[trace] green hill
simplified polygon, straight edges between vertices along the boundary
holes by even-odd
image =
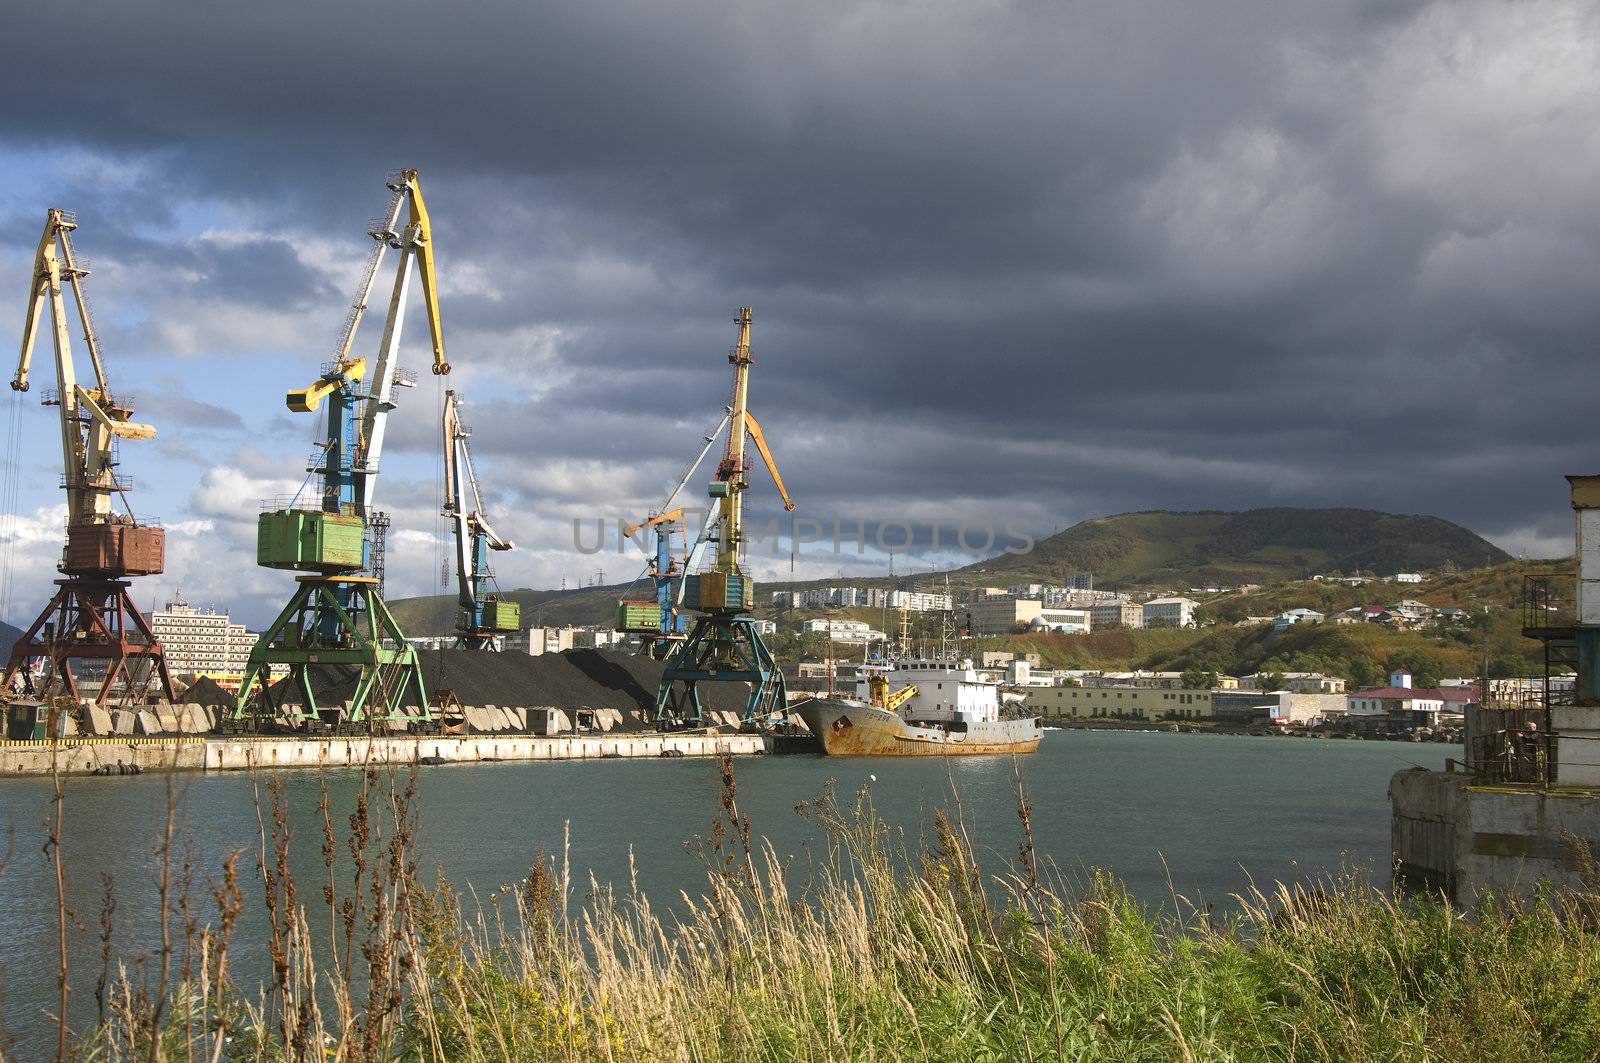
[[[1367,510],[1270,508],[1236,512],[1140,512],[1092,519],[1037,542],[1028,554],[1003,554],[949,573],[953,586],[1061,581],[1069,572],[1093,572],[1098,587],[1185,589],[1200,584],[1274,584],[1318,573],[1367,571],[1380,574],[1445,568],[1474,569],[1511,560],[1508,554],[1466,528],[1436,517],[1396,515]],[[610,624],[622,585],[565,590],[516,590],[502,595],[520,602],[524,625]],[[417,635],[449,632],[454,625],[454,595],[390,600],[389,604],[404,630]],[[888,586],[888,577],[762,583],[757,608],[770,590],[832,584]],[[943,578],[939,573],[919,575],[914,581],[930,586]],[[649,594],[642,583],[634,590]]]
[[[1511,560],[1505,552],[1466,528],[1436,517],[1387,514],[1371,510],[1267,508],[1238,512],[1139,512],[1088,520],[1038,542],[1027,554],[1006,554],[953,571],[951,579],[966,584],[1059,580],[1072,571],[1093,572],[1099,587],[1185,587],[1206,584],[1270,583],[1319,573],[1364,571],[1381,574],[1436,569],[1447,565],[1462,569],[1478,568]]]

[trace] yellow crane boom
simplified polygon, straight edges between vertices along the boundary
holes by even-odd
[[[115,439],[150,439],[158,434],[153,426],[131,421],[132,409],[116,402],[110,393],[82,282],[89,272],[77,262],[69,234],[78,226],[72,212],[50,208],[37,249],[18,365],[10,386],[17,391],[29,391],[31,364],[40,322],[49,314],[56,365],[64,482],[67,492],[69,525],[85,521],[102,522],[110,516],[112,495],[120,489],[113,479],[113,443]],[[72,290],[97,386],[88,389],[77,382],[64,297],[64,286]]]
[[[884,675],[875,673],[868,679],[869,703],[887,711],[894,711],[917,694],[919,690],[915,684],[909,684],[890,692],[888,678]]]
[[[784,502],[786,511],[794,511],[796,505],[789,494],[759,424],[753,414],[745,410],[745,420],[750,437],[755,444]]]

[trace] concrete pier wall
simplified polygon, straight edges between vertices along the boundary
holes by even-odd
[[[1389,787],[1392,806],[1392,853],[1397,872],[1407,885],[1438,889],[1465,905],[1488,892],[1529,897],[1542,883],[1562,888],[1594,888],[1594,860],[1600,857],[1600,790],[1574,787],[1548,788],[1478,785],[1467,775],[1409,770],[1395,774]]]
[[[1455,835],[1459,790],[1468,777],[1448,773],[1411,769],[1396,774],[1390,783],[1392,860],[1397,877],[1406,888],[1438,891],[1453,896],[1456,873]]]
[[[89,774],[118,765],[135,765],[145,771],[161,770],[230,771],[407,764],[423,760],[459,763],[506,761],[549,761],[672,756],[703,757],[723,754],[752,755],[766,752],[766,738],[752,734],[591,734],[554,737],[495,735],[424,737],[253,738],[149,737],[68,739],[54,752],[64,773]],[[0,777],[50,774],[52,742],[0,742]]]

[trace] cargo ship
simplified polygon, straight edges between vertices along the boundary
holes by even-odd
[[[801,703],[793,709],[817,739],[824,753],[833,756],[894,756],[1034,753],[1043,735],[1038,717],[1007,717],[1002,713],[999,685],[979,677],[970,659],[931,657],[869,659],[860,667],[855,698],[827,697]]]

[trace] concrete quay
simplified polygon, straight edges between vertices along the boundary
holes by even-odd
[[[57,744],[49,741],[0,741],[0,777],[49,775],[54,758],[65,775],[118,774],[118,764],[146,771],[236,771],[430,764],[666,757],[707,757],[725,754],[755,755],[767,752],[767,738],[758,734],[655,733],[595,734],[550,737],[515,735],[335,737],[136,736],[69,738]]]
[[[1467,774],[1407,769],[1392,777],[1389,793],[1392,805],[1392,857],[1398,880],[1405,886],[1440,892],[1465,905],[1488,893],[1530,897],[1542,883],[1565,889],[1593,888],[1594,860],[1600,853],[1600,789],[1589,787],[1552,787],[1482,784]]]

